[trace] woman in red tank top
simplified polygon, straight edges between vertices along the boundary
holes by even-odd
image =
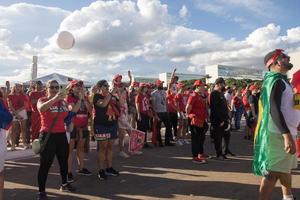
[[[66,192],[73,192],[75,189],[67,182],[68,162],[68,141],[67,141],[65,120],[69,115],[68,104],[64,101],[65,95],[59,91],[60,86],[56,80],[49,80],[46,85],[47,92],[46,97],[40,98],[37,104],[37,108],[40,113],[41,119],[41,128],[40,139],[45,140],[47,134],[50,134],[48,141],[45,145],[44,149],[40,154],[40,165],[38,173],[38,182],[39,188],[38,199],[47,199],[45,188],[48,172],[53,162],[55,156],[57,157],[60,168],[60,172],[62,179],[62,184],[59,190]],[[81,101],[78,101],[72,109],[72,113],[76,113],[79,109]],[[79,99],[81,100],[84,98],[80,94]]]
[[[77,172],[80,175],[89,176],[93,174],[86,168],[84,168],[84,159],[85,153],[84,149],[86,142],[89,138],[88,124],[89,114],[92,114],[92,107],[87,97],[84,97],[83,100],[78,99],[80,95],[84,96],[84,88],[83,81],[73,80],[75,81],[71,81],[70,87],[71,87],[66,98],[66,100],[69,105],[69,110],[72,110],[78,101],[81,101],[79,110],[76,115],[73,119],[72,124],[73,130],[70,130],[69,156],[68,161],[68,177],[67,175],[68,182],[74,182],[72,171],[73,155],[73,151],[75,146],[75,142],[78,142],[76,147],[77,151],[76,156],[77,154],[78,166],[79,168]]]

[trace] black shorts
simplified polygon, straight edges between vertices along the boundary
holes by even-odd
[[[98,125],[94,125],[94,136],[97,141],[102,141],[113,140],[118,138],[118,134],[117,130],[118,128],[117,124],[111,125],[113,126],[108,126],[102,125],[96,124]]]
[[[87,128],[78,128],[74,127],[73,131],[70,134],[70,138],[73,139],[88,139],[89,135],[89,132]],[[81,133],[82,131],[82,135]]]
[[[145,114],[141,114],[141,121],[138,121],[137,119],[137,129],[141,131],[146,132],[149,130],[150,130],[150,120],[149,116]]]

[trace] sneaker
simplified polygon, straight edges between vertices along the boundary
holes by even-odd
[[[31,148],[29,144],[25,144],[27,145],[24,145],[23,150],[26,150]]]
[[[105,172],[106,175],[109,176],[118,176],[119,174],[120,173],[111,167],[109,168],[107,168]]]
[[[229,154],[230,155],[234,157],[235,156],[237,156],[230,151],[225,151],[225,155]]]
[[[12,145],[10,150],[13,151],[17,150],[16,149],[16,146],[14,146]]]
[[[184,143],[180,138],[178,141],[177,139],[176,145],[181,146],[185,145],[184,144]]]
[[[221,155],[216,156],[216,159],[219,160],[227,160],[229,158],[225,157],[227,156],[223,154]]]
[[[204,154],[199,154],[199,158],[202,159],[207,159],[211,158],[211,156],[207,155],[203,153]]]
[[[37,194],[37,200],[48,200],[46,192],[40,192],[38,193]]]
[[[98,173],[98,178],[101,180],[106,180],[107,178],[107,176],[104,170],[100,170]]]
[[[82,168],[82,169],[77,171],[78,174],[81,175],[87,176],[91,176],[92,174],[88,169],[84,168]]]
[[[139,151],[133,151],[129,153],[132,155],[140,155],[144,153],[140,151]]]
[[[74,192],[77,190],[69,183],[65,183],[67,184],[62,184],[60,188],[60,191],[63,192]]]
[[[198,164],[203,164],[207,162],[205,161],[207,160],[196,157],[193,157],[193,158],[192,162]]]
[[[73,177],[72,173],[68,173],[67,176],[67,182],[69,183],[73,183],[75,181]]]
[[[130,156],[126,153],[124,151],[120,151],[119,156],[123,157],[124,158],[129,158]]]
[[[185,139],[182,141],[186,144],[190,144],[190,142],[186,139]]]
[[[11,147],[12,146],[10,142],[8,140],[7,142],[7,147]]]

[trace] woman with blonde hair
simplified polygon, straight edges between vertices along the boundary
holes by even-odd
[[[75,105],[76,105],[78,101],[81,101],[80,105],[79,111],[78,111],[76,116],[73,119],[72,124],[73,129],[70,133],[69,153],[68,164],[68,182],[74,182],[72,171],[73,157],[73,151],[76,143],[77,157],[79,168],[76,172],[80,175],[88,176],[93,175],[88,169],[84,167],[84,157],[85,153],[84,150],[84,146],[86,142],[89,138],[88,123],[89,114],[93,113],[92,112],[92,107],[89,102],[88,97],[85,97],[81,100],[80,100],[79,96],[84,94],[83,85],[83,81],[73,80],[70,84],[70,89],[68,94],[66,100],[69,104],[69,110],[72,110]]]

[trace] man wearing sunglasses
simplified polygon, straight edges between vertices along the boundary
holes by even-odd
[[[297,129],[300,119],[299,113],[293,108],[293,90],[287,79],[287,73],[293,66],[289,61],[289,56],[283,53],[283,49],[276,49],[265,56],[264,60],[265,66],[269,71],[265,74],[263,85],[261,89],[261,95],[259,101],[259,109],[257,124],[254,141],[254,155],[253,170],[255,175],[263,176],[260,187],[259,194],[259,199],[264,200],[270,198],[271,193],[275,186],[277,180],[280,180],[283,196],[283,200],[294,200],[291,189],[291,170],[297,167],[297,159],[295,154],[296,150],[294,140],[297,133]]]

